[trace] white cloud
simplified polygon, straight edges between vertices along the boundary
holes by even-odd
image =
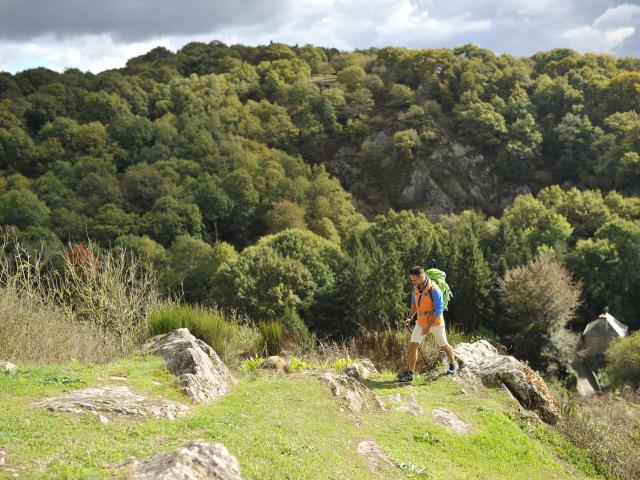
[[[624,41],[635,33],[635,27],[624,27],[613,29],[603,30],[590,26],[584,26],[569,30],[562,35],[569,42],[569,46],[581,52],[610,52],[616,47],[621,45]]]
[[[419,41],[443,40],[462,33],[486,31],[491,28],[492,22],[488,19],[475,20],[464,14],[451,18],[443,19],[435,17],[425,10],[421,12],[416,5],[412,4],[407,0],[400,0],[394,7],[393,11],[386,17],[386,22],[376,26],[375,31],[387,42],[391,42],[399,36]]]
[[[428,4],[421,4],[408,0],[334,0],[328,7],[327,3],[316,0],[298,1],[278,28],[269,32],[257,31],[252,27],[243,27],[223,30],[216,32],[219,38],[251,39],[252,44],[269,42],[269,40],[302,44],[307,43],[344,49],[379,47],[390,45],[399,45],[413,47],[423,47],[442,46],[444,41],[455,42],[454,37],[473,32],[481,32],[489,30],[493,24],[489,18],[472,18],[468,13],[451,17],[438,17],[433,13],[438,9],[430,9]]]
[[[640,22],[640,6],[632,4],[623,4],[618,6],[609,8],[599,17],[595,20],[593,26],[600,29],[608,29],[621,27],[631,25],[638,25]]]
[[[511,0],[505,7],[515,12],[520,16],[549,16],[551,11],[555,15],[569,12],[571,6],[569,1],[565,0]]]
[[[164,46],[168,48],[175,48],[169,38],[161,38],[144,42],[118,43],[108,34],[100,35],[87,35],[63,40],[48,36],[39,38],[25,43],[15,44],[0,43],[0,69],[6,69],[13,72],[35,66],[26,64],[25,59],[39,59],[49,68],[60,72],[67,68],[76,68],[98,72],[109,69],[123,67],[128,59],[145,53],[157,46]]]
[[[26,14],[18,0],[0,0],[0,28],[4,5],[11,5],[13,14],[22,17],[0,29],[0,70],[16,71],[40,65],[61,71],[68,66],[98,72],[105,69],[123,67],[129,58],[142,54],[160,45],[175,51],[190,41],[210,42],[215,39],[231,44],[260,45],[273,41],[302,45],[307,43],[346,50],[393,45],[415,48],[452,47],[474,42],[497,53],[528,55],[540,50],[569,46],[581,51],[616,52],[638,55],[640,18],[640,6],[629,3],[611,7],[611,0],[391,0],[263,0],[256,2],[241,0],[231,8],[213,0],[188,0],[189,14],[181,15],[177,0],[162,0],[169,7],[166,12],[150,0],[137,0],[131,8],[124,0],[99,2],[100,9],[78,27],[65,12],[75,0],[60,0],[59,14],[54,16],[48,0],[37,0],[50,9]],[[82,0],[90,4],[98,4],[97,0]]]
[[[0,43],[0,71],[4,69],[11,59],[15,56],[16,52],[16,47],[12,45],[6,45],[2,46]]]
[[[609,8],[590,25],[586,25],[570,29],[561,35],[568,42],[570,47],[582,52],[592,51],[601,52],[610,52],[621,46],[626,40],[634,35],[640,23],[640,5],[623,4],[618,6]]]

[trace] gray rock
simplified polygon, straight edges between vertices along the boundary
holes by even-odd
[[[213,349],[213,348],[200,339],[196,339],[197,344],[207,355],[211,361],[214,367],[225,379],[228,383],[233,384],[237,383],[237,382],[226,365],[224,363],[219,356]]]
[[[288,362],[281,357],[277,356],[271,356],[266,358],[260,366],[260,368],[265,369],[279,371],[288,371]]]
[[[355,413],[365,410],[369,410],[374,407],[379,408],[379,404],[369,389],[359,381],[354,378],[343,373],[325,372],[318,377],[318,381],[322,382],[329,387],[333,395],[340,398],[342,408],[346,408]]]
[[[472,426],[461,419],[454,413],[445,409],[435,409],[431,411],[434,422],[444,427],[453,432],[461,434],[468,434],[471,430]]]
[[[416,399],[413,395],[404,395],[404,396],[399,393],[389,394],[388,393],[387,397],[392,404],[396,404],[394,406],[395,410],[413,415],[422,415],[424,412],[422,408],[418,403]]]
[[[0,371],[11,372],[15,372],[18,368],[13,364],[7,361],[0,361]]]
[[[413,415],[423,415],[424,411],[417,401],[414,396],[408,395],[403,399],[404,404],[400,406],[396,407],[396,410],[401,412],[406,413]]]
[[[529,367],[511,356],[499,354],[495,347],[485,340],[472,343],[459,343],[454,350],[461,366],[462,375],[469,374],[480,378],[484,385],[500,388],[503,383],[523,407],[536,411],[545,422],[555,424],[560,418],[560,410],[558,402],[542,378]]]
[[[61,396],[47,398],[37,403],[36,407],[43,408],[56,412],[79,413],[89,412],[97,416],[103,424],[109,421],[103,414],[113,414],[127,416],[135,416],[158,419],[163,418],[174,419],[180,416],[184,416],[189,411],[189,407],[166,399],[149,399],[131,392],[126,386],[104,386],[106,387],[90,388],[72,391]]]
[[[387,413],[387,410],[386,405],[384,401],[380,396],[376,395],[374,395],[374,398],[377,408],[384,413]]]
[[[511,392],[507,386],[503,383],[501,383],[501,388],[505,393],[505,394],[508,398],[514,402],[515,402],[519,403],[517,399],[515,397]]]
[[[207,403],[218,398],[226,393],[228,389],[228,385],[236,382],[227,368],[213,349],[205,343],[191,335],[187,328],[182,328],[153,339],[142,347],[142,351],[148,351],[164,358],[168,369],[178,377],[183,392],[196,403]]]
[[[191,441],[183,448],[170,452],[158,454],[146,461],[134,463],[132,479],[137,480],[241,480],[239,462],[222,444],[210,444],[199,441]]]
[[[572,367],[576,373],[577,378],[576,389],[580,397],[584,398],[593,396],[600,390],[600,386],[597,377],[593,371],[587,366],[583,360],[579,359],[575,359],[572,363]]]
[[[344,373],[358,380],[362,381],[368,379],[372,375],[378,371],[375,366],[369,359],[364,358],[356,360],[350,365],[345,368]]]
[[[401,394],[397,393],[393,394],[390,394],[388,395],[389,399],[392,403],[399,403],[402,401]]]
[[[109,423],[109,419],[105,416],[96,412],[91,412],[93,413],[97,416],[99,420],[102,424],[106,424]]]
[[[395,465],[388,457],[382,448],[374,441],[367,440],[365,441],[360,441],[357,446],[357,452],[365,458],[370,469],[375,472],[378,472],[386,470],[395,469]]]

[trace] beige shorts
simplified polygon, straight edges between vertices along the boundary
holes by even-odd
[[[437,344],[440,347],[447,345],[447,341],[445,329],[445,325],[440,325],[442,326],[431,327],[429,333],[434,336]],[[411,338],[411,342],[420,344],[426,336],[422,334],[422,328],[416,323],[412,332]]]

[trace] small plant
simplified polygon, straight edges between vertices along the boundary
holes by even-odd
[[[288,367],[288,369],[290,373],[303,371],[309,368],[309,366],[303,360],[299,359],[296,357],[292,357],[289,362]]]
[[[640,423],[637,419],[638,396],[632,394],[626,399],[624,393],[619,392],[619,401],[612,395],[599,397],[595,396],[591,399],[578,401],[574,400],[566,401],[562,406],[563,421],[558,425],[558,429],[563,435],[567,444],[588,453],[587,465],[597,473],[602,475],[606,473],[612,477],[622,480],[634,480],[640,478],[640,458],[637,454],[640,448]]]
[[[252,357],[245,360],[240,364],[239,371],[245,373],[256,372],[259,367],[261,366],[264,361],[264,359],[260,357]]]
[[[338,358],[333,361],[334,362],[330,364],[329,368],[335,369],[337,371],[343,371],[345,368],[353,363],[353,360],[348,356],[345,358]]]
[[[73,377],[56,375],[50,375],[45,377],[41,381],[41,383],[46,384],[64,384],[62,385],[71,384],[83,384],[87,382],[82,379],[77,377]]]
[[[420,432],[422,433],[417,433],[413,435],[414,440],[423,443],[427,443],[433,445],[440,443],[441,443],[441,439],[436,435],[429,432]]]
[[[429,476],[426,467],[422,466],[418,466],[413,464],[407,463],[396,463],[399,469],[403,471],[411,473],[417,476],[422,476],[427,477]]]

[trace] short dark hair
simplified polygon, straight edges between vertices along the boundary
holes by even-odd
[[[414,275],[419,276],[425,274],[424,268],[421,266],[414,266],[410,268],[409,273],[410,275]]]

